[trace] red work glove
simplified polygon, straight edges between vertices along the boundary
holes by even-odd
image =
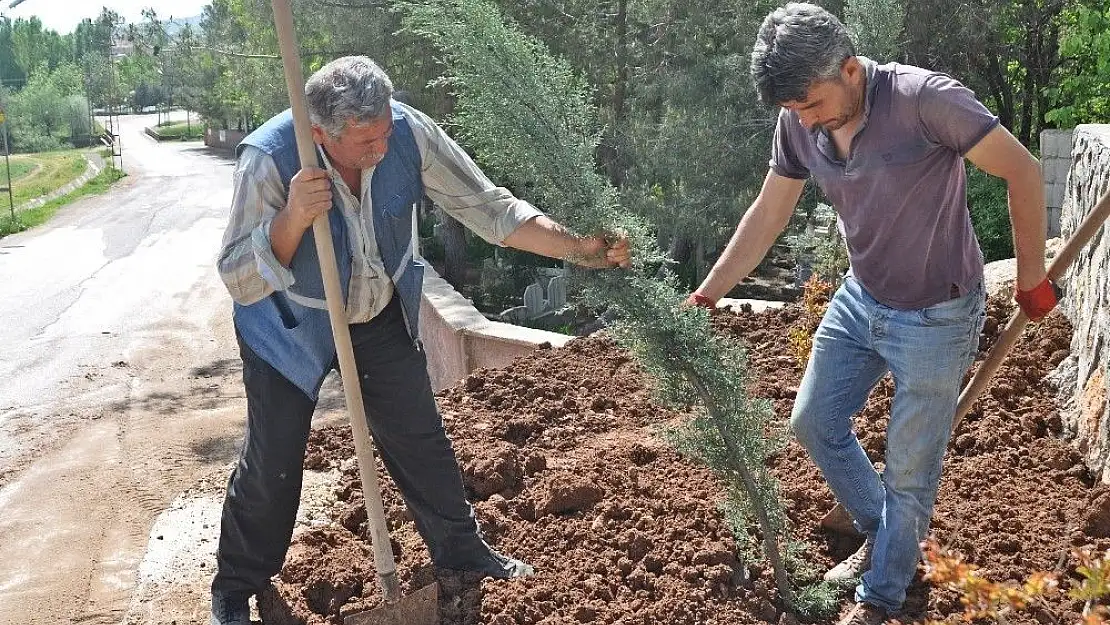
[[[1063,294],[1060,288],[1046,277],[1042,282],[1032,289],[1025,291],[1017,290],[1015,300],[1021,309],[1031,321],[1039,321],[1055,307]]]
[[[707,296],[694,292],[683,302],[683,306],[690,307],[697,306],[712,310],[716,308],[716,302]]]

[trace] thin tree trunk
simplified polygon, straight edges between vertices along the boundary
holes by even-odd
[[[616,41],[615,53],[616,61],[616,74],[611,105],[612,116],[605,137],[598,148],[598,157],[604,168],[612,185],[619,189],[623,186],[626,176],[625,167],[621,161],[620,146],[620,135],[625,129],[627,114],[629,71],[629,53],[627,0],[617,0],[617,9],[615,17]]]
[[[777,589],[787,611],[793,612],[795,608],[792,588],[778,542],[778,532],[771,522],[764,499],[753,474],[744,457],[738,444],[733,439],[724,422],[724,417],[708,389],[694,370],[688,365],[685,372],[687,379],[695,389],[716,427],[729,454],[733,470],[739,475],[742,487],[751,502],[751,507],[762,535],[762,545],[764,554],[772,568]]]
[[[444,278],[451,284],[456,287],[466,283],[467,262],[466,251],[465,230],[461,223],[451,217],[441,208],[437,207],[436,212],[439,224],[437,230],[439,238],[444,250]]]

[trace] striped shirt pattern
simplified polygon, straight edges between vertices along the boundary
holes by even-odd
[[[248,145],[240,155],[234,175],[234,192],[229,220],[217,265],[222,279],[236,303],[249,305],[293,284],[293,275],[274,256],[269,237],[271,223],[288,199],[273,159],[258,148]],[[426,195],[449,214],[485,240],[499,245],[522,224],[542,213],[530,204],[513,196],[507,189],[495,186],[466,153],[436,124],[424,114],[403,104],[402,111],[412,130],[421,158],[421,175]],[[351,275],[348,287],[347,315],[349,323],[366,323],[382,311],[392,298],[393,286],[385,271],[377,245],[372,214],[372,202],[370,181],[375,169],[362,170],[362,197],[355,196],[324,156],[325,167],[334,182],[334,198],[345,219],[353,257]],[[313,236],[309,228],[303,236]]]

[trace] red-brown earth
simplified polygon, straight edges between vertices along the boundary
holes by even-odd
[[[468,576],[441,571],[441,620],[446,624],[618,623],[629,625],[751,624],[786,621],[777,606],[769,572],[739,560],[734,537],[718,507],[723,489],[709,470],[676,453],[659,437],[659,430],[688,416],[658,407],[631,357],[603,335],[576,339],[562,349],[541,349],[504,369],[479,371],[438,397],[463,470],[464,480],[487,537],[498,549],[535,565],[537,575],[513,581],[478,581]],[[1093,484],[1077,452],[1060,438],[1062,423],[1052,400],[1056,390],[1042,379],[1068,354],[1072,327],[1056,312],[1043,322],[1029,327],[978,404],[957,431],[946,464],[933,527],[937,539],[985,569],[992,581],[1020,580],[1034,570],[1054,570],[1075,578],[1068,555],[1073,547],[1110,548],[1110,489]],[[365,514],[348,429],[335,427],[313,431],[306,466],[315,469],[342,467],[341,508],[334,527],[308,529],[297,537],[272,593],[263,601],[265,623],[342,623],[342,617],[380,604],[365,528]],[[799,321],[800,309],[794,306],[760,313],[715,313],[715,328],[748,344],[751,395],[771,400],[777,421],[787,420],[801,374],[787,340],[787,329]],[[806,555],[818,571],[854,551],[861,539],[821,528],[818,521],[835,503],[806,453],[793,440],[769,462],[780,482],[791,527],[810,547]],[[385,502],[404,587],[410,591],[434,579],[426,553],[401,500],[385,477]],[[861,442],[873,461],[881,462],[885,427],[893,389],[889,378],[880,383],[856,421]],[[918,578],[910,590],[903,622],[952,617],[962,611],[955,594],[930,587]],[[1011,617],[1009,623],[1076,623],[1079,604],[1060,596],[1034,612]],[[1010,312],[1010,303],[992,298],[979,356],[989,348]]]

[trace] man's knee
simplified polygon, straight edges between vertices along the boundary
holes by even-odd
[[[789,422],[790,428],[803,446],[808,449],[813,447],[821,437],[821,430],[816,408],[812,403],[804,400],[799,400],[794,405]]]

